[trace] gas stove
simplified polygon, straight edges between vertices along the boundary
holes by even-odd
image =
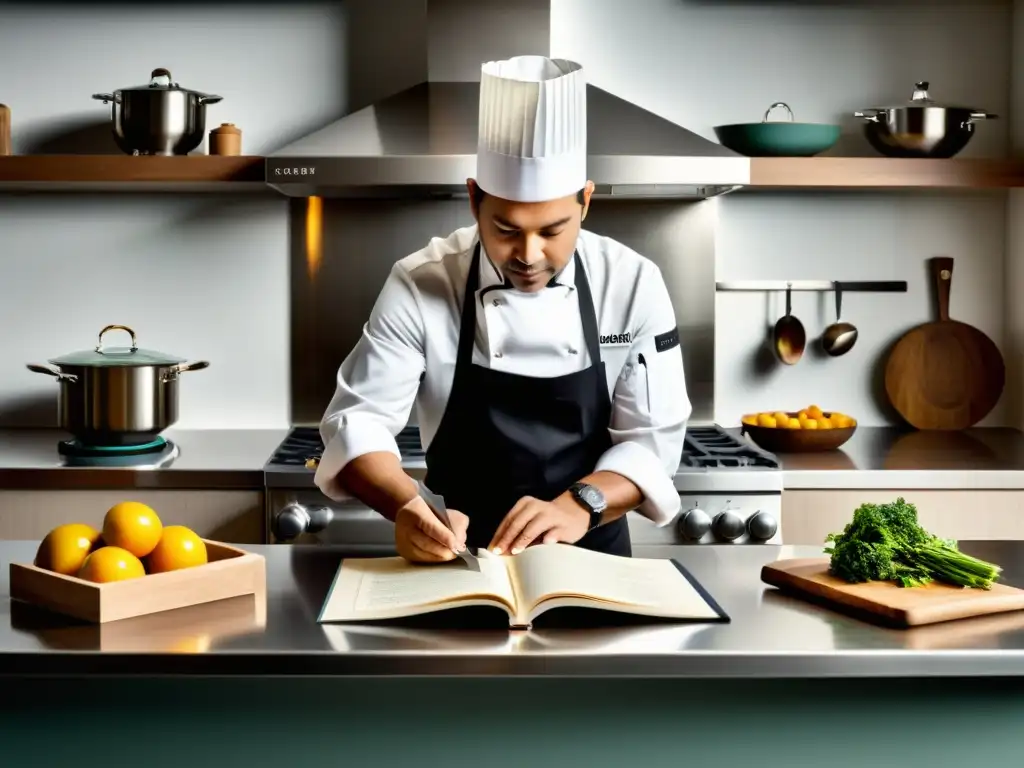
[[[781,490],[780,464],[773,455],[755,446],[736,434],[716,425],[688,427],[680,464],[675,476],[675,486],[681,492],[741,492]],[[264,467],[267,488],[312,488],[316,464],[325,450],[317,427],[294,427],[277,448]],[[396,437],[404,468],[415,477],[425,474],[425,452],[421,444],[418,426],[406,426]]]
[[[674,483],[682,502],[681,512],[671,525],[658,527],[634,512],[628,517],[635,552],[642,552],[646,546],[687,545],[781,544],[781,467],[778,458],[751,443],[736,432],[714,424],[689,426]],[[356,500],[334,501],[324,496],[314,484],[315,469],[324,447],[317,427],[302,426],[293,428],[264,466],[267,495],[267,525],[273,542],[283,543],[310,539],[386,551],[393,545],[392,524]],[[396,437],[406,473],[421,481],[426,475],[425,455],[417,426],[407,426]]]

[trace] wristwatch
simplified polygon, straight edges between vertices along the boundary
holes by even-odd
[[[589,512],[590,518],[588,526],[588,531],[601,525],[603,513],[607,507],[607,503],[603,493],[596,487],[587,483],[577,482],[571,486],[570,491],[574,498]]]

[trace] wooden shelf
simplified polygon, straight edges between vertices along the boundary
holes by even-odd
[[[172,157],[114,155],[0,155],[0,192],[68,192],[91,191],[194,192],[273,192],[265,183],[265,158],[256,156],[219,156],[197,155]],[[873,157],[816,157],[812,158],[751,158],[751,183],[743,191],[804,190],[1001,189],[1024,187],[1024,161],[985,159],[904,159]]]
[[[37,192],[118,191],[232,192],[265,191],[265,158],[253,156],[218,156],[196,155],[167,157],[161,156],[94,155],[17,155],[0,157],[0,192],[24,191]]]
[[[819,189],[826,190],[967,189],[1002,189],[1024,186],[1024,163],[1013,160],[985,159],[910,159],[875,157],[817,157],[813,158],[751,158],[751,191],[792,189],[797,190]]]

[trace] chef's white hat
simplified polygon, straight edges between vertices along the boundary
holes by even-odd
[[[581,65],[570,61],[539,56],[520,56],[506,60],[483,63],[481,74],[476,182],[485,192],[498,197],[521,202],[547,201],[574,194],[584,187],[587,181],[586,162],[586,84]]]

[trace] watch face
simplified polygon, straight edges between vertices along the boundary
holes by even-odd
[[[584,486],[579,490],[579,495],[583,501],[595,510],[600,510],[604,507],[605,503],[603,495],[598,489],[591,486]]]

